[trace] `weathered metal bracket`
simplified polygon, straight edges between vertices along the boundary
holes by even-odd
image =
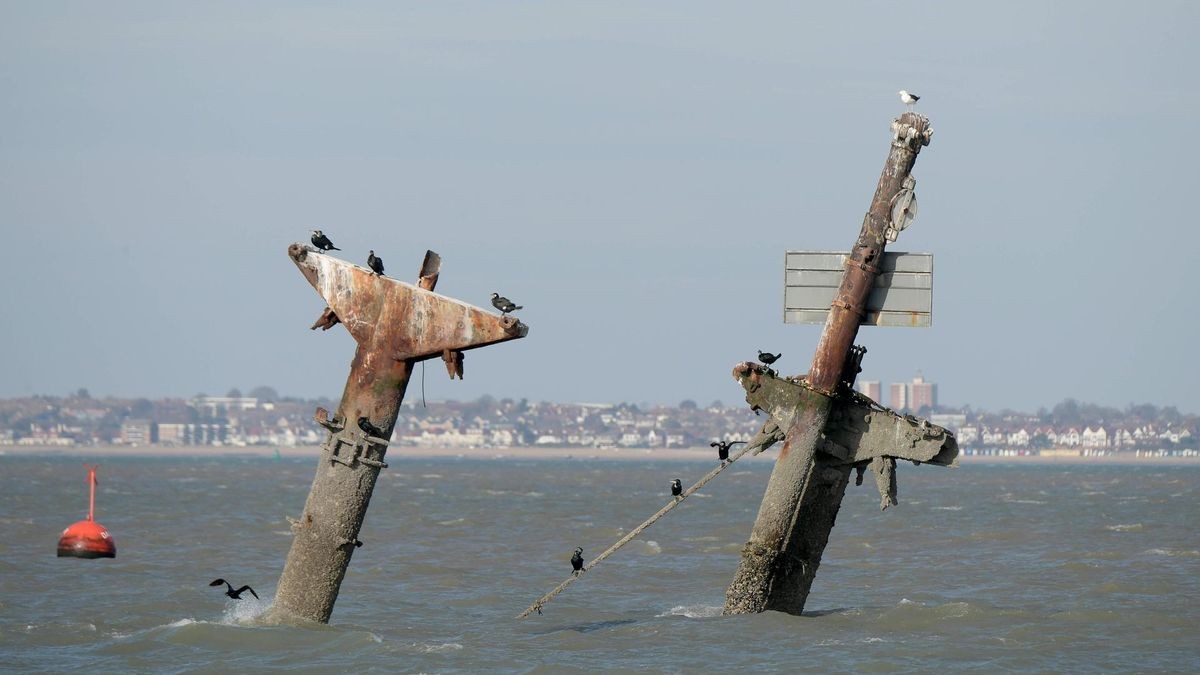
[[[958,447],[955,437],[946,429],[910,415],[902,415],[870,405],[870,399],[858,395],[855,399],[839,396],[832,397],[830,412],[816,446],[825,464],[832,467],[853,466],[860,474],[855,484],[861,484],[861,470],[869,467],[876,473],[884,508],[896,504],[895,459],[945,466],[957,466]],[[746,401],[753,407],[767,412],[770,417],[762,429],[748,444],[756,454],[785,439],[797,410],[802,409],[804,397],[821,394],[792,379],[777,377],[770,369],[746,361],[735,368],[734,374],[747,391]]]
[[[817,450],[848,464],[868,462],[877,457],[889,457],[942,466],[952,466],[957,464],[958,449],[955,437],[946,429],[909,415],[901,416],[889,410],[875,409],[858,401],[839,398],[835,403],[823,433],[823,439]]]
[[[340,431],[344,428],[344,420],[335,415],[331,420],[329,417],[329,411],[322,407],[318,407],[314,414],[314,421],[332,433],[336,433]]]
[[[367,453],[371,450],[376,450],[379,457],[383,457],[389,444],[385,439],[369,436],[361,432],[356,434],[350,433],[350,438],[346,438],[347,434],[333,434],[324,445],[329,461],[353,468],[356,463],[380,469],[387,468],[388,464],[380,459],[371,458]],[[343,448],[349,449],[346,453],[341,452]]]

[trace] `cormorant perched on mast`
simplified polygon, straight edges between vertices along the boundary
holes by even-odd
[[[524,308],[522,306],[517,305],[507,298],[502,296],[495,292],[493,292],[491,296],[491,302],[494,307],[502,312],[502,316],[509,313]]]
[[[681,496],[683,490],[682,485],[680,479],[677,478],[672,480],[671,487],[671,492],[672,496],[677,498]]]
[[[582,554],[583,550],[581,547],[577,547],[571,559],[571,563],[573,568],[573,573],[577,576],[582,572],[584,563]]]
[[[777,354],[773,354],[759,350],[758,355],[758,360],[764,364],[770,366],[782,356],[782,353]]]
[[[227,587],[225,595],[233,599],[241,599],[241,594],[246,591],[249,591],[257,600],[258,597],[254,590],[249,586],[245,585],[235,590],[226,580],[219,578],[210,583],[210,586],[218,586],[224,583]]]
[[[368,267],[377,275],[382,276],[384,273],[384,267],[382,259],[374,254],[374,250],[370,250],[367,262]]]
[[[339,248],[335,247],[329,238],[320,230],[312,230],[311,237],[312,244],[320,251],[325,252],[332,250],[340,250]]]

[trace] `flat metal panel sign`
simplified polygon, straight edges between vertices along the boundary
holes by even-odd
[[[867,313],[862,320],[861,325],[928,327],[932,325],[932,253],[885,252],[879,267],[880,271],[867,301]],[[785,323],[824,324],[842,278],[847,253],[833,251],[787,251],[785,266]]]

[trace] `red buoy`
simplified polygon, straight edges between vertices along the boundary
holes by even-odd
[[[107,529],[94,521],[94,496],[97,483],[95,466],[84,465],[88,470],[88,480],[90,487],[89,513],[86,520],[76,522],[65,529],[59,539],[57,553],[58,557],[99,558],[115,558],[116,552],[115,543]]]

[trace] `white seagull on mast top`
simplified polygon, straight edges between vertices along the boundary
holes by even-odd
[[[914,105],[920,98],[919,96],[912,94],[907,91],[902,89],[898,93],[903,103],[907,105],[909,110],[911,111]]]

